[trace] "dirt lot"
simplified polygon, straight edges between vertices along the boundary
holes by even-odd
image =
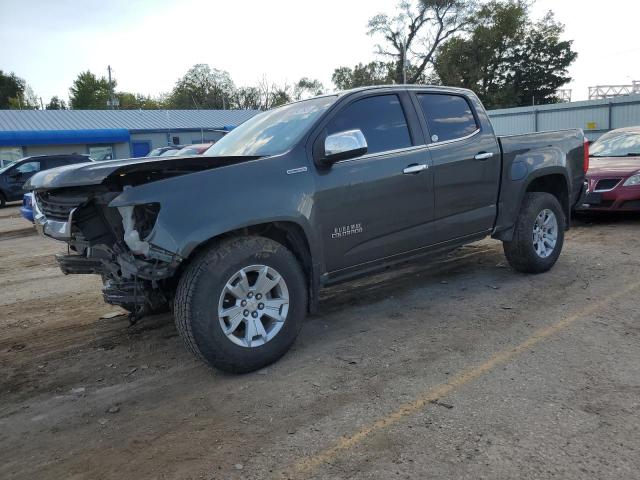
[[[499,242],[485,241],[465,247],[434,263],[418,264],[324,292],[320,313],[309,319],[293,351],[276,364],[260,372],[242,376],[223,375],[202,365],[183,349],[169,315],[155,316],[129,328],[126,317],[99,318],[118,311],[102,302],[97,277],[61,275],[52,256],[63,244],[24,234],[0,235],[0,479],[19,479],[418,478],[512,479],[517,478],[638,478],[640,458],[640,218],[628,217],[577,224],[569,233],[561,260],[549,274],[534,276],[517,275],[506,266]],[[9,222],[14,208],[1,211],[0,222]]]

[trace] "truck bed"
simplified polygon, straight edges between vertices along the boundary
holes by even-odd
[[[568,227],[571,209],[579,199],[583,187],[584,177],[584,132],[580,129],[565,130],[505,136],[497,136],[502,155],[502,180],[499,193],[497,217],[494,236],[512,228],[524,195],[528,187],[537,176],[548,175],[557,176],[558,181],[563,181],[567,183],[569,193],[564,205]]]

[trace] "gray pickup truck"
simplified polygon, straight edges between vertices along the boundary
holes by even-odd
[[[190,350],[212,366],[232,372],[254,371],[276,360],[290,348],[301,328],[305,315],[316,310],[320,288],[426,255],[440,253],[489,236],[502,241],[509,264],[519,272],[540,273],[552,268],[560,254],[571,211],[583,188],[586,147],[581,129],[497,138],[480,100],[469,90],[423,86],[390,86],[359,89],[316,97],[261,113],[234,130],[199,157],[144,158],[68,166],[34,175],[27,187],[35,192],[35,221],[42,234],[69,243],[70,253],[56,256],[63,273],[102,275],[104,300],[130,310],[133,319],[164,308],[173,310],[177,328]]]

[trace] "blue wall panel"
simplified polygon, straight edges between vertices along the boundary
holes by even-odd
[[[125,129],[93,129],[91,130],[61,130],[39,131],[0,131],[0,146],[46,145],[83,144],[108,144],[125,142],[129,142],[130,136],[129,131]]]

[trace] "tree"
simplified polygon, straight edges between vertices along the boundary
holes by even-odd
[[[319,80],[306,77],[303,77],[294,84],[292,96],[295,101],[315,96],[320,95],[324,93],[324,86]]]
[[[300,79],[292,85],[285,83],[281,85],[269,82],[264,76],[256,86],[242,87],[235,90],[232,96],[231,108],[265,110],[283,105],[290,102],[300,100],[324,93],[325,89],[319,80],[304,77]]]
[[[66,103],[57,96],[53,96],[50,101],[45,107],[46,110],[66,110],[67,108]]]
[[[7,74],[0,70],[0,109],[39,109],[39,104],[38,99],[31,87],[27,85],[26,81],[17,76],[14,72]]]
[[[279,86],[275,84],[272,85],[267,96],[268,100],[267,104],[267,108],[273,108],[304,99],[323,94],[325,89],[319,80],[303,77],[292,85],[286,83]]]
[[[27,84],[26,85],[23,93],[18,102],[14,102],[14,108],[24,109],[29,110],[37,110],[41,107],[40,103],[39,98],[35,93],[33,89]]]
[[[134,109],[151,110],[165,108],[162,99],[154,98],[148,95],[146,96],[140,93],[118,92],[115,97],[118,99],[119,109]]]
[[[234,91],[231,101],[231,107],[235,109],[255,110],[262,109],[263,104],[262,95],[259,87],[240,87]]]
[[[109,81],[104,77],[99,78],[88,70],[79,74],[70,89],[70,105],[72,109],[80,110],[95,109],[99,110],[107,108],[110,95],[110,88]],[[112,88],[116,86],[116,81],[112,81]]]
[[[228,72],[216,69],[211,69],[207,64],[197,64],[192,67],[176,84],[170,96],[169,101],[171,108],[180,109],[229,109],[236,88]]]
[[[568,67],[577,59],[577,52],[572,50],[572,41],[562,41],[560,38],[564,31],[564,25],[554,20],[553,12],[548,12],[546,16],[530,28],[524,38],[524,42],[516,49],[513,61],[514,68],[511,76],[515,90],[518,96],[518,105],[558,103],[557,89],[572,79],[568,74]]]
[[[293,101],[291,89],[289,85],[285,84],[279,87],[275,85],[272,90],[269,99],[269,108],[273,108],[278,107],[284,105]]]
[[[433,63],[437,50],[442,43],[464,29],[470,21],[470,15],[475,9],[475,0],[419,0],[416,5],[411,1],[403,0],[398,4],[396,16],[390,17],[385,14],[379,14],[370,19],[368,25],[368,34],[382,36],[386,44],[377,46],[377,53],[390,59],[394,66],[392,79],[396,83],[405,83],[405,71],[406,73],[406,83],[415,83],[421,80],[429,66]]]
[[[570,80],[566,71],[577,55],[571,48],[572,42],[560,40],[564,27],[553,19],[549,13],[539,22],[532,22],[529,17],[528,3],[513,0],[505,2],[494,1],[483,6],[474,20],[468,36],[464,38],[452,38],[439,49],[435,65],[436,72],[444,84],[469,88],[475,91],[488,108],[497,108],[553,102],[557,101],[555,91]]]
[[[7,74],[0,70],[0,109],[8,109],[12,107],[11,101],[20,98],[24,91],[25,87],[25,81],[13,73],[14,72]]]
[[[334,70],[332,77],[332,81],[338,90],[346,90],[354,88],[366,86],[391,84],[394,83],[394,62],[389,62],[376,61],[365,64],[360,63],[352,68],[348,67],[340,67]]]

